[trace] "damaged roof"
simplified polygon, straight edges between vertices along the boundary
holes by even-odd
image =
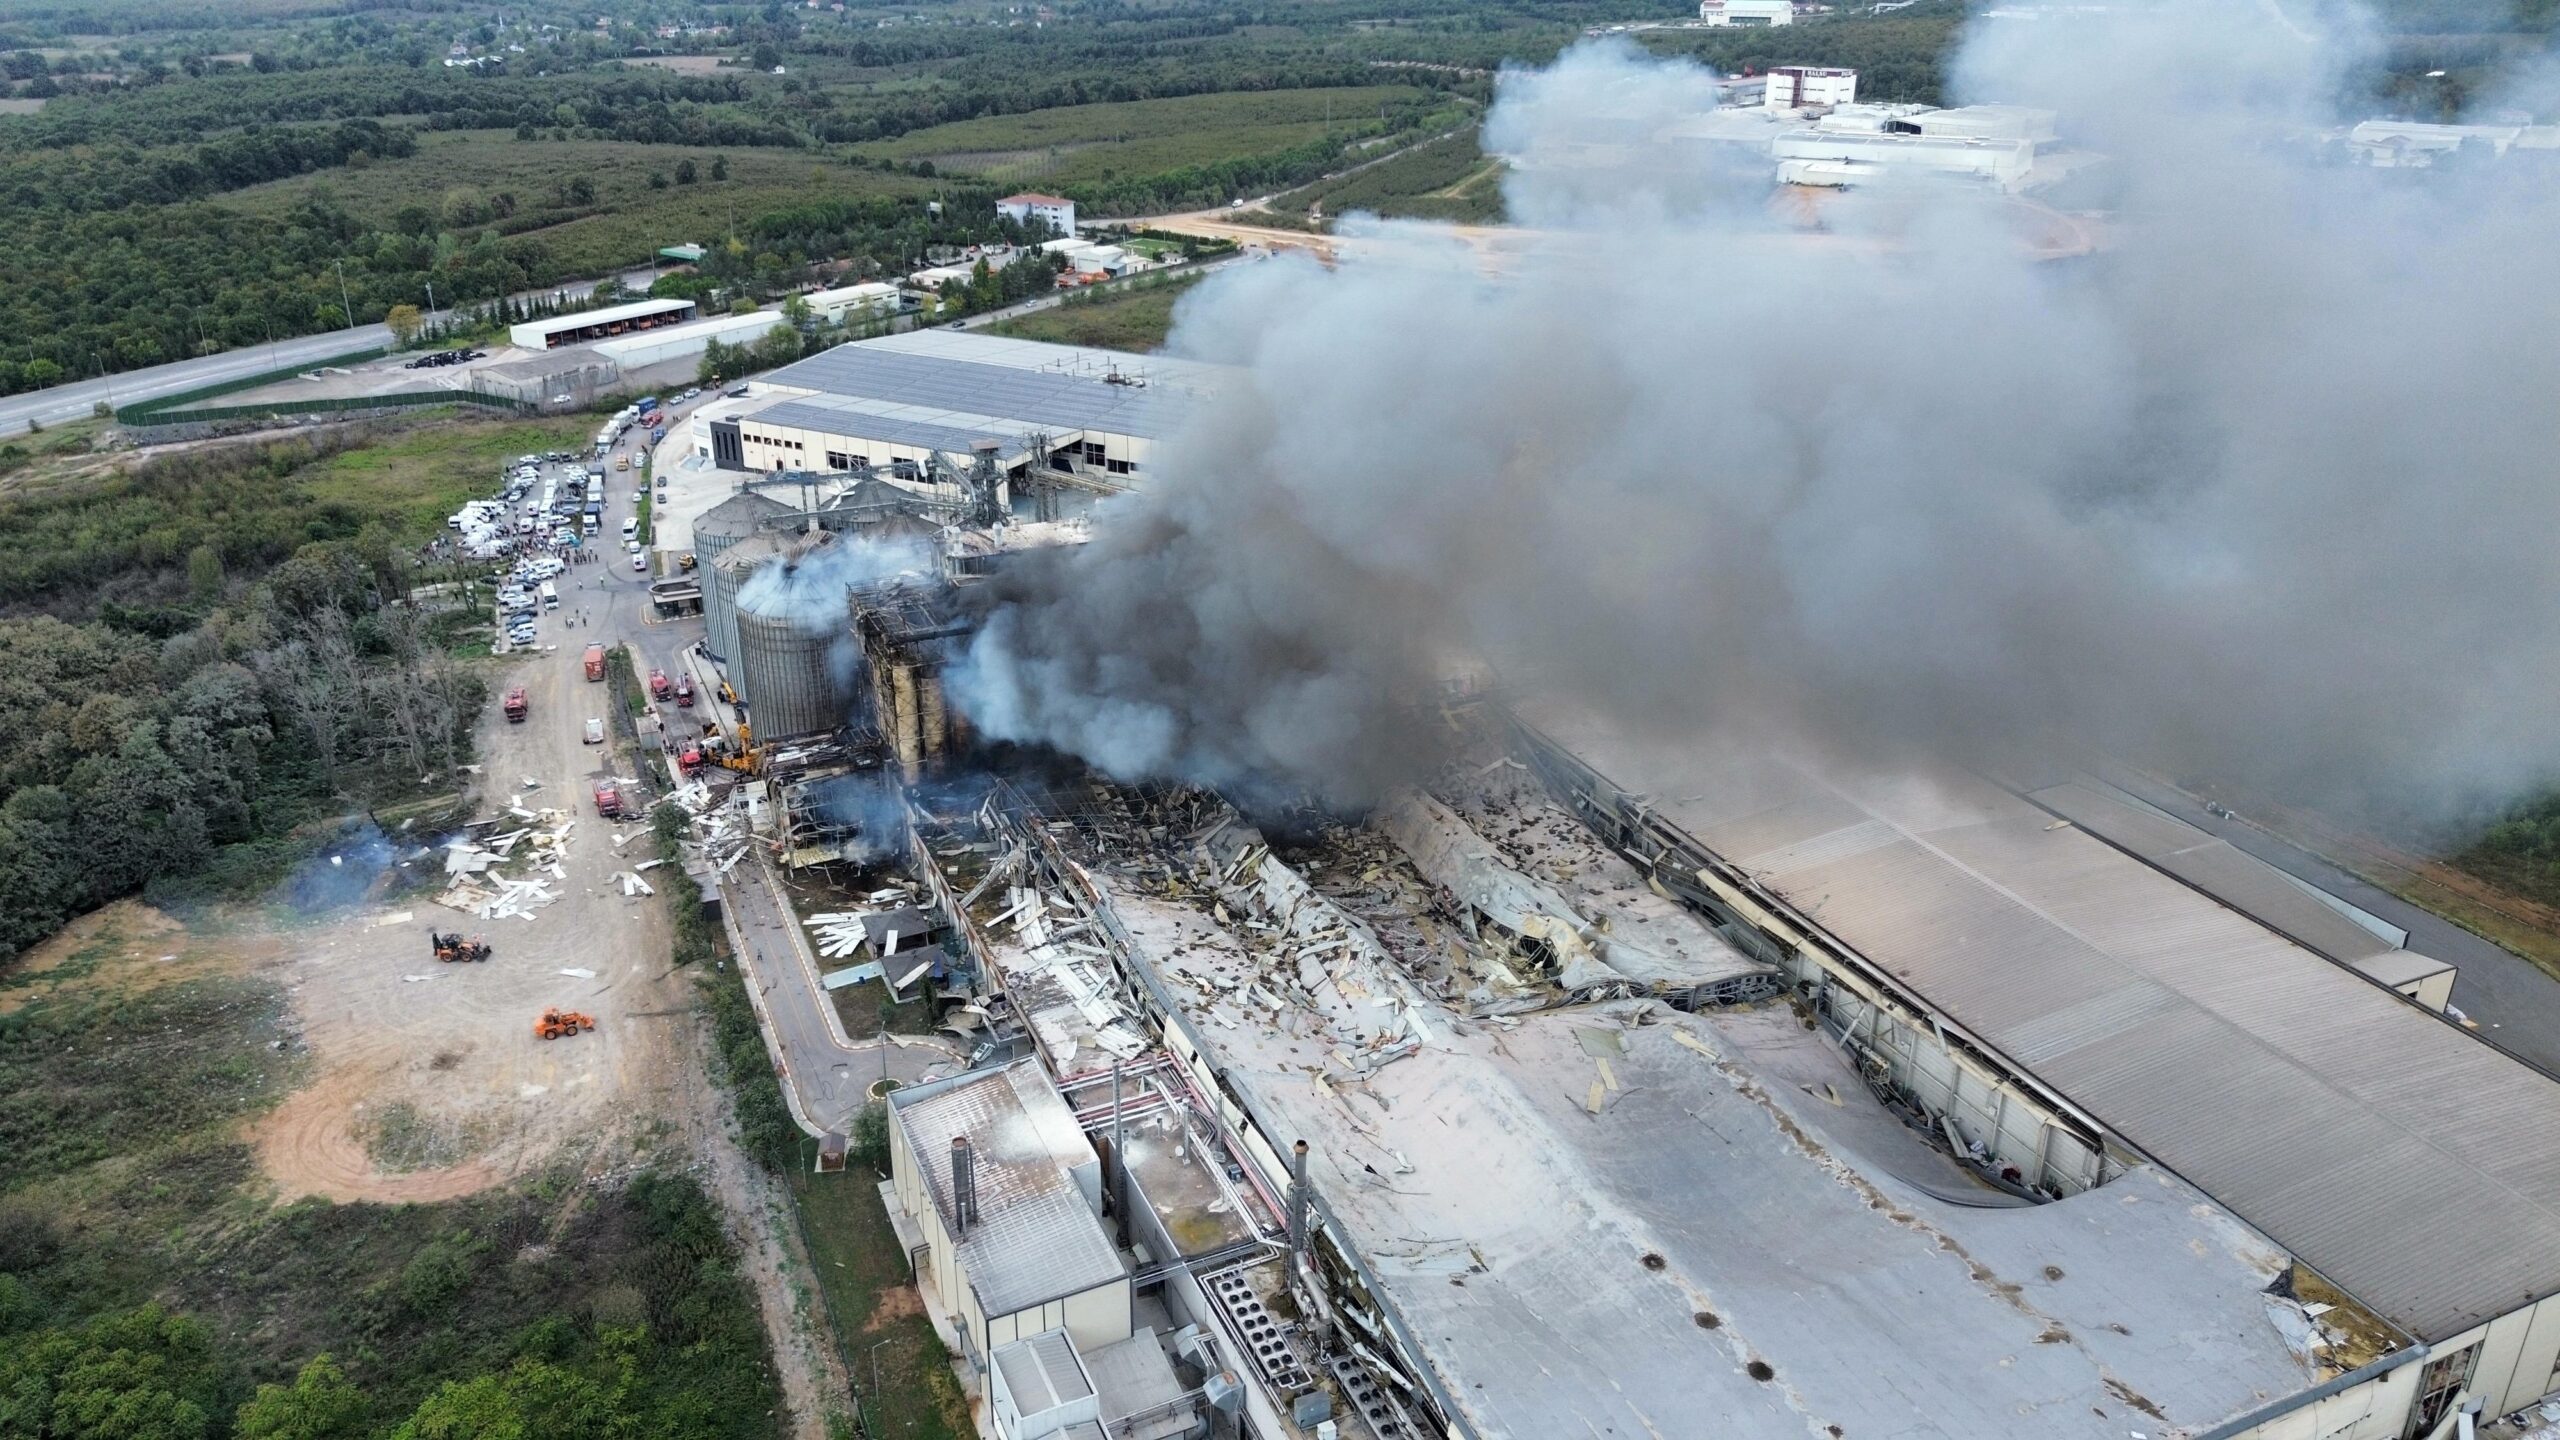
[[[1328,1032],[1259,1014],[1219,978],[1242,949],[1201,909],[1096,877],[1148,970],[1176,997],[1195,1042],[1269,1134],[1310,1138],[1317,1193],[1449,1404],[1474,1436],[1535,1440],[1567,1435],[1691,1434],[1710,1415],[1719,1433],[1893,1435],[1912,1440],[2119,1440],[2130,1431],[2199,1430],[2320,1378],[2277,1325],[2267,1288],[2287,1263],[2283,1253],[2175,1177],[2147,1167],[2059,1204],[1996,1209],[1944,1200],[1955,1169],[1873,1102],[1843,1061],[1781,1009],[1750,1015],[1834,1068],[1825,1083],[1782,1083],[1756,1070],[1722,1028],[1644,1001],[1536,1013],[1479,1026],[1438,1011],[1418,1052],[1355,1080],[1327,1065]]]
[[[1699,746],[1640,741],[1565,706],[1531,705],[1522,712],[1544,735],[1714,854],[1737,866],[2001,1054],[2256,1227],[2386,1320],[2426,1341],[2440,1341],[2560,1289],[2560,1083],[1991,783],[1969,775],[1851,775]]]

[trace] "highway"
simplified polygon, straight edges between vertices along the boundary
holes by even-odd
[[[2560,1073],[2560,983],[2528,960],[2356,876],[2250,823],[2244,816],[2217,817],[2208,813],[2199,798],[2124,766],[2106,766],[2103,779],[2299,879],[2346,900],[2408,931],[2407,949],[2453,964],[2458,970],[2452,1003],[2479,1026],[2474,1033],[2502,1051],[2552,1072]]]
[[[311,364],[338,355],[391,343],[388,328],[378,324],[302,337],[70,383],[0,399],[0,437],[26,431],[30,418],[47,427],[90,417],[96,404],[124,405],[283,368]]]
[[[334,356],[391,344],[390,331],[380,323],[287,339],[66,384],[0,399],[0,437],[25,431],[31,419],[46,427],[90,417],[97,402],[119,406],[271,371],[313,364]],[[597,281],[578,281],[527,291],[510,298],[523,299],[589,290]],[[658,272],[645,268],[622,275],[624,285],[643,294]]]

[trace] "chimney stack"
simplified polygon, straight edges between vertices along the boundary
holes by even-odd
[[[964,1238],[970,1225],[976,1221],[978,1213],[974,1184],[973,1154],[967,1136],[954,1136],[951,1143],[951,1175],[953,1192],[954,1240]]]

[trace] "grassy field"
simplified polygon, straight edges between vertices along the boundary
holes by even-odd
[[[958,122],[915,131],[895,140],[857,147],[864,154],[907,161],[928,160],[941,170],[980,176],[1006,185],[1039,181],[1053,186],[1147,175],[1288,149],[1377,116],[1382,105],[1414,98],[1419,92],[1409,87],[1378,87],[1227,93],[1065,107]]]
[[[1287,215],[1306,216],[1318,205],[1326,221],[1355,210],[1393,217],[1485,224],[1502,219],[1501,163],[1484,155],[1473,132],[1434,141],[1358,172],[1327,180],[1275,197],[1268,208]]]
[[[509,239],[537,241],[576,274],[589,275],[644,262],[660,247],[680,243],[713,243],[760,213],[823,199],[932,193],[934,182],[848,167],[818,153],[762,149],[714,150],[606,141],[517,141],[509,131],[457,131],[424,133],[413,157],[252,186],[221,198],[224,206],[271,215],[287,214],[317,187],[323,187],[358,218],[380,225],[405,205],[420,205],[442,216],[468,200],[486,204],[502,193],[515,196],[517,218],[559,213],[560,221],[514,232]],[[561,209],[561,186],[580,177],[594,186],[593,205]],[[690,186],[672,183],[677,165],[690,158],[702,178]],[[714,157],[726,158],[728,180],[708,179]],[[666,190],[649,188],[652,173],[668,177]]]
[[[897,1240],[879,1198],[876,1178],[859,1166],[833,1176],[796,1173],[790,1182],[800,1207],[812,1261],[840,1335],[847,1345],[871,1434],[910,1440],[966,1440],[975,1433],[946,1349],[925,1316]]]
[[[1083,295],[1055,307],[1002,321],[987,327],[987,333],[1029,340],[1138,352],[1161,348],[1171,328],[1175,304],[1201,278],[1195,275],[1175,278],[1166,283]]]
[[[582,447],[591,436],[593,417],[568,416],[496,423],[461,418],[430,423],[363,448],[334,455],[302,471],[296,478],[313,501],[367,510],[388,517],[405,538],[426,539],[466,500],[487,497],[498,487],[503,464],[521,454]]]
[[[444,1381],[508,1369],[520,1356],[601,1369],[609,1326],[639,1327],[638,1372],[628,1404],[658,1433],[742,1439],[772,1435],[775,1395],[751,1292],[732,1263],[718,1212],[690,1179],[643,1174],[616,1188],[582,1185],[575,1173],[529,1176],[515,1188],[439,1205],[274,1205],[242,1129],[300,1079],[303,1052],[284,997],[222,934],[186,932],[152,909],[124,903],[76,922],[66,934],[0,971],[0,1140],[10,1155],[0,1186],[0,1329],[64,1326],[153,1300],[205,1323],[231,1380],[211,1435],[230,1434],[229,1411],[251,1383],[284,1380],[315,1353],[332,1352],[366,1396],[355,1426],[326,1434],[381,1434]]]

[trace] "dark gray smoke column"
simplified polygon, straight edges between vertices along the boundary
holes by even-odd
[[[2020,240],[2034,213],[2012,200],[1946,186],[1867,196],[1825,237],[1780,234],[1767,218],[1765,175],[1745,193],[1659,135],[1700,103],[1701,76],[1615,45],[1579,47],[1546,72],[1507,75],[1488,141],[1521,158],[1508,187],[1514,216],[1541,233],[1487,279],[1472,255],[1421,226],[1381,226],[1338,272],[1284,259],[1233,270],[1185,302],[1175,348],[1244,368],[1139,499],[1115,503],[1092,545],[1008,581],[952,690],[987,735],[1054,742],[1124,776],[1305,780],[1356,802],[1426,748],[1400,705],[1459,657],[1479,656],[1645,726],[1984,763],[2060,737],[2195,771],[2344,795],[2506,785],[2548,771],[2560,739],[2560,424],[2560,189],[2519,165],[2456,178],[2314,166],[2286,138],[2311,122],[2353,40],[2303,32],[2272,7],[2175,3],[2092,16],[1977,23],[1956,71],[1967,96],[2057,107],[2068,132],[2112,156],[2124,210],[2098,258],[2041,264]]]

